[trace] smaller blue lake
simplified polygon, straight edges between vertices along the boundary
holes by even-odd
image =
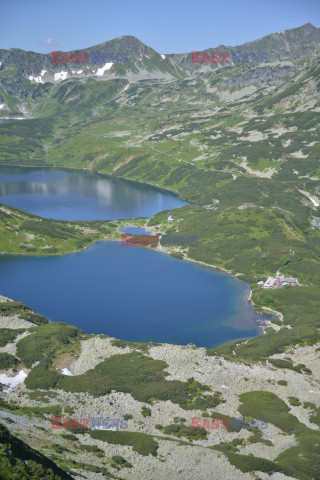
[[[177,208],[187,204],[184,201],[170,193],[139,183],[131,182],[113,177],[108,177],[83,171],[68,171],[61,169],[49,168],[45,169],[6,167],[0,167],[0,202],[46,218],[66,220],[112,220],[124,218],[151,217],[156,213],[163,210]]]
[[[121,231],[121,232],[130,234],[135,235],[151,235],[151,232],[141,227],[128,227],[122,230]]]

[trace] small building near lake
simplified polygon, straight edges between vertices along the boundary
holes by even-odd
[[[280,276],[273,277],[269,276],[265,283],[263,285],[264,288],[282,288],[288,285],[291,286],[301,286],[297,278],[293,277],[286,277],[283,275],[278,275]],[[258,282],[259,286],[260,285],[264,282]]]

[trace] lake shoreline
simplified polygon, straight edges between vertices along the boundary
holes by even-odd
[[[242,274],[237,273],[235,274],[231,271],[218,266],[213,265],[190,258],[190,257],[185,256],[180,260],[193,263],[202,267],[221,272],[246,284],[250,290],[249,296],[244,300],[253,308],[254,313],[258,315],[263,315],[263,312],[256,310],[255,305],[251,300],[252,292],[253,291],[250,284],[238,278],[238,276]],[[29,253],[17,253],[1,254],[4,255],[12,255],[38,257],[51,257],[67,255],[84,252],[92,246],[101,242],[122,242],[122,239],[107,238],[103,239],[95,240],[88,245],[81,249],[68,252],[48,254],[41,255]],[[270,321],[266,319],[258,319],[255,320],[255,325],[257,328],[259,333],[252,337],[246,338],[249,340],[266,333],[265,329],[270,325]],[[149,246],[135,246],[138,247],[151,249],[155,252],[158,252],[169,256],[176,251],[175,249],[169,250],[168,247],[153,248]],[[144,228],[154,229],[154,227],[149,227],[145,225]],[[270,314],[278,314],[275,312],[270,310]],[[231,341],[221,343],[221,345],[225,345]],[[121,226],[121,228],[126,228],[130,225],[126,225],[125,227]],[[169,342],[159,342],[164,344]],[[207,348],[205,347],[197,347],[200,348]],[[147,341],[142,343],[148,343]]]
[[[163,193],[169,194],[180,199],[181,200],[189,204],[193,203],[190,200],[182,198],[177,191],[172,190],[149,182],[141,182],[141,181],[102,172],[94,171],[90,168],[72,167],[66,167],[54,165],[27,166],[23,165],[6,165],[0,163],[0,168],[22,168],[27,170],[42,169],[47,170],[51,169],[65,171],[73,173],[87,173],[93,176],[95,175],[110,179],[117,179],[128,183],[151,187],[160,192]]]
[[[89,168],[60,167],[48,165],[36,167],[16,166],[12,168],[22,168],[27,171],[38,170],[52,170],[68,172],[74,172],[78,173],[82,171],[92,176],[102,177],[110,179],[118,179],[129,183],[149,186],[156,190],[172,194],[178,198],[183,200],[177,193],[149,183],[132,180],[108,174],[97,172],[92,172]],[[1,255],[8,255],[38,257],[56,257],[64,255],[68,255],[85,251],[95,243],[108,241],[121,242],[121,238],[99,238],[92,241],[82,248],[62,252],[48,253],[44,251],[35,253],[29,252],[1,252]],[[236,278],[242,275],[241,273],[235,273],[220,266],[214,265],[190,258],[183,252],[176,248],[164,247],[159,245],[153,250],[171,256],[176,252],[182,253],[183,257],[181,259],[198,265],[202,267],[209,268],[218,271]],[[151,217],[136,217],[132,219],[121,219],[122,222],[128,220],[128,223],[121,225],[121,229],[127,228],[131,226],[136,226],[134,220],[142,220],[146,219],[146,223]],[[159,227],[151,226],[145,224],[143,227],[155,234]],[[246,301],[253,307],[254,312],[257,314],[262,313],[255,310],[253,302],[251,302],[251,297],[252,289]],[[255,321],[256,326],[263,334],[267,324],[261,326],[260,322]],[[82,220],[59,220],[68,223],[75,223]],[[243,281],[251,289],[251,285]],[[9,208],[13,208],[9,205],[3,204]],[[25,211],[20,209],[21,213],[26,213]],[[44,218],[36,214],[37,218]],[[59,219],[52,219],[58,222]],[[116,234],[120,234],[119,229]],[[110,220],[100,220],[103,221],[111,221]],[[118,220],[111,220],[115,222]]]

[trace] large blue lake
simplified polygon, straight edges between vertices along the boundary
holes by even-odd
[[[86,172],[60,170],[55,168],[43,169],[0,167],[0,202],[43,217],[66,220],[95,220],[143,217],[151,217],[159,211],[183,206],[187,203],[171,194],[146,185]]]
[[[88,333],[103,333],[123,339],[134,341],[154,341],[181,344],[193,343],[199,346],[214,346],[237,338],[257,335],[257,315],[247,301],[249,290],[248,285],[226,274],[187,262],[182,262],[162,253],[139,247],[122,246],[120,242],[100,242],[79,253],[53,257],[11,256],[0,255],[0,291],[3,295],[24,302],[53,321],[63,321],[77,326]]]
[[[0,255],[0,294],[24,302],[53,321],[63,321],[77,326],[88,333],[103,333],[130,341],[151,341],[212,347],[238,338],[251,337],[258,333],[258,324],[264,318],[256,313],[247,301],[250,289],[248,285],[229,275],[188,262],[182,262],[162,253],[140,247],[122,246],[120,242],[100,242],[79,253],[61,256],[41,257]],[[47,170],[0,169],[0,201],[45,217],[68,219],[111,219],[144,216],[150,217],[157,211],[186,204],[174,196],[145,186],[85,173]]]

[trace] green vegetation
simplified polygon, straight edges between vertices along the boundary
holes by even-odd
[[[39,325],[46,323],[49,321],[44,317],[35,313],[30,307],[21,302],[13,301],[4,302],[0,303],[0,316],[12,316],[17,315],[23,319]],[[18,329],[20,334],[22,329]]]
[[[126,468],[131,468],[134,466],[128,462],[124,457],[117,455],[113,455],[111,461],[112,459],[111,465],[112,467],[117,469]]]
[[[137,350],[148,353],[150,347],[154,346],[158,346],[162,344],[151,342],[147,343],[139,342],[132,342],[123,340],[115,339],[111,341],[112,345],[120,348],[124,348],[128,347]]]
[[[287,360],[277,359],[269,359],[269,362],[274,366],[281,369],[290,369],[300,373],[304,372],[308,373],[312,372],[310,370],[306,368],[304,364],[300,364],[296,366],[294,366],[291,362]]]
[[[64,433],[60,434],[62,438],[63,438],[67,440],[74,441],[72,442],[77,441],[77,439],[76,435],[69,433],[71,434],[67,433]]]
[[[69,406],[65,406],[64,408],[64,412],[69,415],[73,415],[74,413],[74,408],[73,408]]]
[[[43,235],[49,237],[61,239],[71,237],[76,237],[78,236],[72,228],[68,226],[61,224],[57,223],[53,223],[48,219],[43,219],[39,220],[29,220],[25,221],[21,224],[20,229],[36,234]]]
[[[223,402],[220,392],[204,395],[210,388],[197,382],[192,378],[185,382],[175,380],[169,381],[165,378],[167,374],[164,369],[168,366],[165,362],[148,357],[139,352],[133,352],[121,355],[115,355],[98,364],[95,368],[81,375],[71,377],[62,375],[51,369],[51,360],[47,357],[49,347],[50,357],[60,347],[62,342],[68,345],[71,339],[82,333],[78,328],[56,323],[47,325],[53,328],[44,328],[44,332],[34,327],[38,333],[37,350],[30,350],[30,345],[35,346],[35,342],[22,342],[33,336],[26,337],[18,343],[18,355],[30,365],[37,360],[41,360],[39,364],[33,368],[25,381],[26,386],[31,389],[49,389],[58,388],[73,392],[87,392],[95,396],[104,395],[113,390],[129,393],[138,401],[146,403],[152,403],[157,400],[170,400],[185,409],[198,409],[205,410],[216,406]]]
[[[32,214],[24,212],[18,209],[0,204],[0,245],[1,251],[10,254],[14,253],[40,255],[63,254],[80,250],[91,244],[92,242],[108,238],[120,238],[120,234],[116,233],[117,224],[109,221],[66,221],[42,218]],[[44,317],[39,316],[35,318],[37,325]],[[10,213],[5,213],[2,209],[4,209]],[[12,231],[15,231],[16,235],[12,235]],[[5,304],[1,303],[1,307]]]
[[[167,435],[173,435],[179,437],[185,437],[190,441],[196,440],[207,439],[207,433],[208,433],[205,429],[201,428],[197,429],[194,429],[190,426],[186,426],[182,424],[173,424],[161,428],[162,432]]]
[[[238,452],[238,446],[245,444],[243,439],[233,439],[232,441],[228,442],[221,442],[218,444],[211,447],[212,449],[220,451],[226,454],[230,453],[231,452]]]
[[[26,331],[26,329],[16,329],[0,328],[0,347],[2,347],[8,344],[8,343],[12,343],[18,335]],[[0,306],[1,308],[1,303]]]
[[[143,406],[141,410],[141,413],[144,417],[151,416],[151,409],[144,406]]]
[[[287,381],[283,380],[279,380],[277,383],[279,384],[277,385],[286,386],[288,385]]]
[[[95,445],[93,445],[81,444],[79,447],[80,449],[85,451],[87,452],[103,454],[104,453],[102,449],[101,449]]]
[[[31,367],[36,362],[52,356],[60,349],[64,346],[70,346],[72,342],[79,339],[83,332],[77,328],[60,322],[56,322],[52,323],[49,323],[41,327],[33,327],[28,330],[32,333],[20,340],[17,344],[17,356],[23,361],[27,367]]]
[[[60,405],[52,405],[44,407],[38,407],[40,406],[35,407],[19,406],[15,404],[10,404],[0,399],[0,410],[8,411],[13,413],[16,415],[26,415],[29,417],[36,416],[41,418],[45,418],[45,415],[56,416],[61,416],[63,410]]]
[[[247,440],[248,443],[262,443],[268,446],[273,446],[273,445],[272,441],[265,439],[262,436],[262,431],[259,429],[254,428],[253,432],[254,432]]]
[[[55,443],[54,442],[51,446],[52,449],[56,452],[60,454],[63,454],[65,452],[70,452],[70,450],[63,446],[59,444]]]
[[[43,417],[45,415],[49,415],[54,417],[58,417],[62,415],[62,407],[59,405],[49,405],[51,406],[41,407],[22,407],[21,406],[20,411],[24,412],[30,415],[31,414],[37,416]]]
[[[20,363],[18,359],[14,356],[5,352],[0,352],[0,369],[2,369],[6,370],[10,368],[14,368],[15,367]]]
[[[185,257],[184,256],[182,253],[178,252],[173,252],[172,251],[171,256],[176,259],[181,260]]]
[[[60,468],[52,461],[32,448],[22,441],[12,435],[6,427],[0,424],[0,465],[1,477],[5,480],[13,479],[26,480],[37,480],[40,478],[44,478],[48,480],[72,480],[71,476]],[[10,451],[10,456],[5,452]]]
[[[304,408],[306,408],[310,409],[311,414],[310,415],[309,421],[319,426],[320,428],[320,407],[318,407],[313,403],[309,402],[305,402],[303,405]]]
[[[8,417],[2,417],[2,420],[4,420],[8,423],[16,423],[12,418]]]
[[[231,464],[243,472],[251,472],[258,471],[265,472],[271,475],[275,472],[279,472],[285,475],[290,475],[290,470],[282,467],[274,462],[263,458],[255,457],[252,455],[247,456],[232,452],[226,453],[227,457]]]
[[[298,421],[296,417],[289,413],[290,408],[274,394],[270,392],[260,391],[255,391],[242,394],[239,397],[242,404],[239,408],[239,412],[245,416],[251,416],[258,419],[266,419],[287,434],[294,434],[299,445],[291,447],[280,454],[275,460],[276,466],[282,470],[277,470],[299,479],[306,480],[310,478],[318,478],[320,463],[320,432],[315,430],[310,429]],[[252,459],[253,463],[256,460]]]
[[[297,397],[293,397],[291,396],[289,397],[288,398],[289,402],[291,406],[300,406],[301,404],[301,403]]]
[[[106,478],[110,479],[117,479],[121,480],[121,479],[110,472],[109,473],[108,469],[102,466],[98,466],[81,462],[78,462],[74,460],[70,459],[68,459],[67,463],[68,467],[69,465],[77,470],[79,469],[87,471],[104,475]],[[75,472],[72,472],[70,471],[74,476],[79,475]]]
[[[120,431],[110,431],[94,430],[88,432],[93,439],[99,440],[103,441],[107,443],[121,445],[127,445],[132,446],[133,450],[137,452],[141,455],[147,456],[152,453],[153,457],[157,455],[158,443],[151,437],[153,436],[138,432]]]

